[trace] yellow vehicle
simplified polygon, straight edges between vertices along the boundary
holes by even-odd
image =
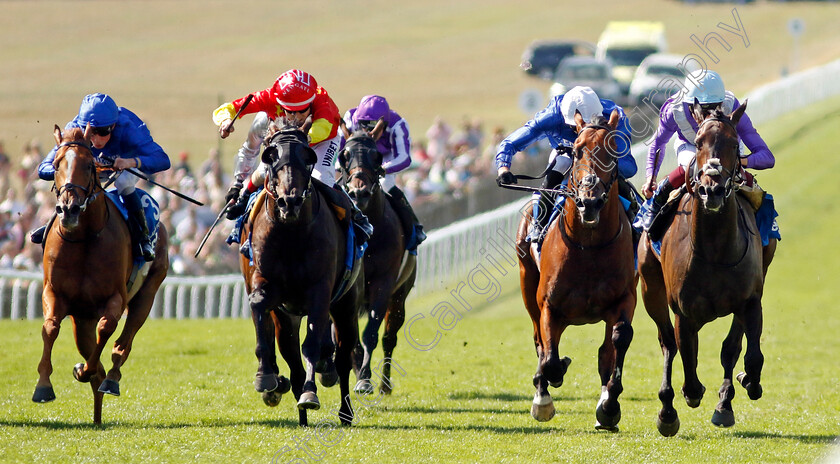
[[[610,60],[613,65],[613,76],[618,82],[623,96],[627,95],[636,69],[639,65],[648,55],[667,51],[667,45],[664,24],[660,22],[638,21],[613,21],[608,23],[605,29],[600,36],[596,48],[596,58]]]

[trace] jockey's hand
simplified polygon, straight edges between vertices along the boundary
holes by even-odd
[[[240,192],[243,186],[241,183],[237,182],[231,186],[225,196],[225,203],[228,204],[237,200],[240,194]]]
[[[114,160],[113,165],[113,170],[121,171],[130,168],[137,168],[137,160],[134,158],[119,158],[119,157]]]
[[[652,197],[654,193],[656,186],[656,178],[653,176],[649,176],[642,187],[642,193],[647,200]]]
[[[222,139],[227,138],[231,133],[235,131],[235,129],[233,126],[233,122],[231,119],[227,119],[221,123],[219,127],[219,132]]]
[[[506,185],[517,184],[518,182],[516,178],[510,171],[509,167],[500,167],[498,170],[498,176],[496,180],[499,186]]]

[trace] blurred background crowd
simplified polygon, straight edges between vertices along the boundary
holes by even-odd
[[[198,258],[193,257],[198,246],[224,205],[224,196],[231,182],[231,170],[225,167],[231,164],[234,153],[221,153],[218,147],[211,148],[203,162],[194,162],[187,151],[176,152],[170,147],[164,147],[170,155],[172,167],[156,176],[155,181],[205,203],[200,208],[140,179],[137,186],[151,193],[160,205],[161,221],[169,231],[171,275],[195,276],[234,273],[238,272],[238,246],[229,246],[225,241],[231,230],[232,222],[225,220],[214,229]],[[415,130],[412,139],[412,166],[398,175],[397,181],[411,203],[428,211],[438,202],[467,195],[478,185],[493,182],[495,175],[494,160],[497,146],[506,135],[504,128],[496,127],[487,134],[480,120],[466,117],[458,124],[450,124],[439,116],[425,133]],[[54,212],[55,200],[51,182],[38,179],[37,167],[52,147],[36,139],[25,143],[19,157],[7,151],[17,147],[7,147],[0,139],[0,268],[36,271],[41,271],[42,247],[29,242],[28,232],[48,222]],[[536,156],[539,151],[535,146],[530,153]],[[20,159],[18,164],[13,164],[12,159]]]

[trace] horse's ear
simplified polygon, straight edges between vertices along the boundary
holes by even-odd
[[[609,120],[608,125],[609,126],[611,131],[614,131],[618,126],[620,118],[620,114],[617,108],[616,108],[611,112]]]
[[[731,120],[734,126],[738,126],[737,125],[740,119],[745,113],[748,101],[747,99],[732,113]]]
[[[303,148],[305,152],[304,163],[308,166],[314,166],[318,160],[317,155],[313,149],[306,144]]]
[[[385,128],[386,128],[386,124],[383,117],[380,117],[376,125],[373,130],[370,134],[374,141],[378,140],[384,132]]]
[[[575,110],[575,114],[574,119],[576,124],[577,132],[579,133],[586,125],[586,123],[583,118],[579,110]]]
[[[694,117],[695,121],[698,125],[702,124],[703,120],[705,119],[701,105],[695,96],[694,103],[690,105],[690,109],[693,117]]]
[[[278,152],[276,146],[272,145],[268,145],[263,151],[261,155],[261,162],[267,165],[272,165],[274,160],[277,158],[277,154]]]
[[[349,139],[351,135],[347,127],[346,122],[345,122],[342,117],[340,120],[339,126],[343,135],[345,140]]]
[[[304,123],[301,127],[300,129],[304,134],[308,134],[313,122],[311,113],[306,119]]]
[[[60,145],[62,141],[62,135],[60,127],[56,124],[54,127],[54,136],[56,141],[56,145]]]
[[[373,161],[376,166],[380,168],[381,168],[383,161],[383,154],[377,150],[375,153]]]

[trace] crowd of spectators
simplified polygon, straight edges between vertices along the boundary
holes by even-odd
[[[214,228],[198,258],[193,257],[197,248],[224,205],[224,196],[231,181],[231,173],[226,168],[218,149],[213,147],[197,170],[191,167],[190,154],[184,151],[172,157],[172,168],[156,175],[155,181],[202,202],[205,206],[197,206],[141,179],[136,186],[148,192],[158,201],[161,213],[160,220],[169,232],[170,275],[212,275],[238,272],[238,245],[228,245],[226,241],[233,224],[225,218]],[[507,135],[501,127],[496,127],[489,136],[485,135],[481,120],[464,118],[458,131],[441,118],[436,119],[423,138],[419,132],[415,132],[412,150],[412,166],[398,175],[397,182],[414,205],[446,197],[459,197],[468,194],[474,182],[489,182],[495,175],[494,159],[497,145]],[[37,139],[25,144],[19,157],[10,157],[4,144],[0,140],[0,269],[41,271],[42,247],[29,241],[29,232],[39,226],[47,223],[54,213],[55,199],[51,183],[38,179],[37,168],[47,153]]]

